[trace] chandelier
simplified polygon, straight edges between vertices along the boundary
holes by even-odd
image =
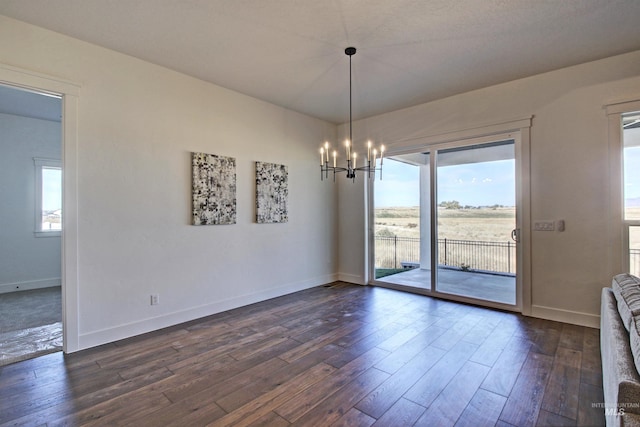
[[[364,164],[358,167],[358,156],[356,152],[352,152],[352,83],[351,58],[356,52],[356,47],[349,47],[345,49],[345,54],[349,56],[349,139],[345,140],[346,167],[337,167],[337,151],[333,149],[332,156],[332,167],[330,164],[330,149],[329,142],[325,142],[323,147],[320,148],[321,162],[320,160],[321,172],[321,180],[328,179],[330,170],[333,174],[334,183],[336,173],[341,172],[346,172],[346,177],[355,181],[357,171],[362,171],[367,174],[369,178],[375,178],[375,171],[380,171],[380,179],[382,179],[382,169],[384,149],[384,145],[381,145],[379,150],[373,147],[371,141],[367,141],[367,156],[360,161]]]

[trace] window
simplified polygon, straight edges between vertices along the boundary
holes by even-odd
[[[640,112],[622,114],[622,121],[623,157],[623,199],[624,205],[623,216],[628,248],[628,271],[633,274],[640,275],[640,171],[637,166],[640,165]]]
[[[62,173],[61,162],[58,160],[34,158],[35,170],[35,181],[36,185],[35,194],[35,233],[36,237],[47,237],[60,236],[62,227]]]
[[[604,105],[608,121],[609,162],[610,178],[609,201],[608,205],[611,221],[608,261],[611,276],[624,272],[636,274],[640,273],[640,265],[635,265],[640,255],[640,248],[637,244],[640,240],[640,219],[637,211],[640,194],[638,188],[640,181],[633,169],[639,170],[640,162],[639,153],[637,148],[640,144],[637,139],[638,131],[636,119],[640,118],[640,99],[631,99],[627,101],[618,102]]]

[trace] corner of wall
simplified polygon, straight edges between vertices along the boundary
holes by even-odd
[[[600,316],[592,314],[572,311],[555,308],[536,305],[531,306],[531,316],[538,318],[555,321],[593,328],[599,329],[600,325]]]

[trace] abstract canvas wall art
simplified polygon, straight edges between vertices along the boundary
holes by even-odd
[[[236,224],[236,163],[235,158],[195,152],[192,155],[192,190],[193,200],[192,209],[193,225],[209,225]]]
[[[284,223],[288,221],[288,168],[284,165],[262,162],[256,162],[256,219],[257,223]]]

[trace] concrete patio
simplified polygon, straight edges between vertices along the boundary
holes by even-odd
[[[466,297],[489,301],[512,305],[516,305],[516,280],[515,276],[489,274],[485,273],[444,268],[439,268],[438,275],[437,291]],[[415,268],[378,279],[376,281],[430,290],[431,270]]]

